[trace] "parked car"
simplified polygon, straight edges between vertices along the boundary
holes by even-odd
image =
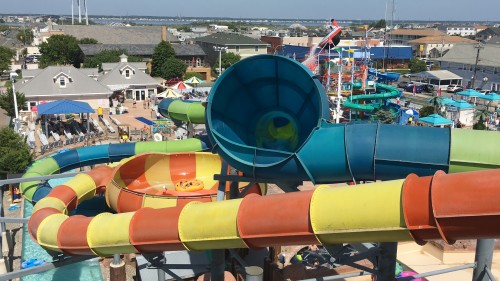
[[[410,83],[405,87],[405,91],[408,92],[412,92],[412,93],[414,92],[414,88],[415,88],[415,92],[418,93],[422,93],[424,91],[424,87],[421,85],[416,85],[412,83]]]
[[[168,86],[175,85],[175,84],[180,82],[183,81],[182,78],[176,77],[174,78],[172,78],[165,81],[165,85]]]
[[[428,93],[432,93],[434,89],[434,85],[430,84],[424,84],[420,85],[422,86],[424,91]]]
[[[480,91],[479,92],[486,95],[491,93],[491,90],[482,90]]]
[[[402,89],[406,88],[406,86],[410,83],[406,81],[400,81],[401,82],[398,82],[397,86],[400,88],[404,88]]]
[[[447,92],[451,93],[455,93],[463,90],[463,86],[459,85],[456,85],[452,84],[447,87]]]

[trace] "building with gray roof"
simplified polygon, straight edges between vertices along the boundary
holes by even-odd
[[[244,58],[260,54],[266,54],[267,52],[268,43],[240,34],[234,33],[219,32],[206,36],[193,39],[199,44],[208,57],[207,59],[213,64],[220,54],[215,49],[215,47],[224,47],[226,52],[231,52]]]
[[[495,44],[486,44],[482,45],[474,44],[459,44],[450,49],[443,57],[438,59],[441,69],[448,70],[464,78],[465,85],[469,87],[479,88],[496,91],[500,91],[500,46]],[[476,76],[474,85],[471,84],[475,72]]]
[[[122,55],[120,63],[109,63],[103,64],[103,74],[97,79],[101,84],[105,85],[110,89],[116,93],[125,92],[125,99],[144,100],[152,96],[157,94],[158,81],[145,73],[147,67],[145,63],[128,63],[126,55]]]
[[[85,56],[94,56],[106,50],[124,50],[128,55],[142,57],[146,61],[150,60],[157,44],[78,44]],[[197,65],[192,65],[194,60],[199,66],[204,65],[206,56],[206,54],[200,46],[196,44],[171,44],[174,50],[177,58],[185,62],[189,66],[195,67]]]
[[[94,108],[100,106],[107,107],[108,103],[107,101],[112,92],[109,88],[103,85],[88,75],[90,73],[98,73],[97,68],[83,71],[72,66],[51,66],[40,70],[23,70],[23,79],[19,80],[15,85],[17,91],[24,94],[28,102],[27,108],[31,108],[43,101],[50,101],[66,99],[71,100],[75,100],[88,102]]]
[[[87,38],[93,38],[102,44],[152,44],[156,45],[163,40],[173,43],[180,43],[176,36],[167,31],[166,26],[120,26],[98,25],[52,25],[52,31],[61,30],[64,34],[73,36],[78,39]]]

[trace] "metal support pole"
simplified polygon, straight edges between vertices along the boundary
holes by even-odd
[[[473,276],[472,281],[489,281],[490,279],[487,273],[487,269],[491,268],[495,241],[494,239],[478,239],[477,241],[475,257],[476,267],[473,272]]]
[[[160,265],[157,270],[157,273],[158,281],[162,281],[166,280],[166,274],[162,267]],[[165,261],[165,257],[164,252],[161,252],[160,255],[161,259],[160,257],[159,263],[162,265],[164,265],[166,260]]]
[[[125,280],[126,278],[125,264],[122,260],[120,256],[120,254],[114,254],[113,257],[113,261],[110,265],[110,281],[116,281]]]
[[[375,278],[376,281],[388,281],[395,280],[395,273],[397,250],[397,242],[383,242],[378,244],[380,252],[379,253],[377,268],[377,272]]]

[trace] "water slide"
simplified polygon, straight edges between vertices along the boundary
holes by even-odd
[[[430,240],[442,239],[450,243],[460,239],[489,238],[500,238],[500,229],[497,222],[500,211],[500,201],[498,197],[500,170],[490,170],[448,175],[438,171],[434,176],[422,177],[411,175],[405,179],[347,187],[336,187],[320,186],[310,191],[264,196],[252,195],[239,199],[207,203],[191,202],[183,206],[164,208],[143,207],[136,211],[117,214],[103,213],[94,217],[68,216],[77,204],[92,197],[107,180],[107,167],[99,167],[86,174],[81,174],[63,185],[57,187],[35,206],[27,228],[33,239],[46,249],[70,255],[92,255],[107,256],[117,253],[151,253],[173,250],[187,250],[194,251],[233,248],[257,248],[275,245],[331,244],[361,242],[415,241],[422,244]]]
[[[141,207],[137,211],[114,214],[104,213],[95,217],[67,216],[75,206],[103,190],[102,186],[110,182],[108,168],[98,168],[87,174],[79,175],[61,187],[57,187],[37,203],[29,223],[30,235],[45,248],[74,255],[83,254],[109,255],[114,253],[149,252],[183,249],[195,250],[301,244],[351,242],[404,241],[414,240],[420,242],[436,239],[452,242],[457,239],[492,238],[500,237],[496,221],[500,212],[497,182],[500,178],[500,152],[494,148],[500,141],[500,134],[486,132],[375,124],[327,124],[328,104],[323,87],[316,77],[301,64],[283,57],[262,55],[248,58],[226,70],[214,85],[207,106],[207,126],[209,135],[221,157],[249,177],[254,177],[262,181],[281,179],[293,181],[310,180],[316,183],[326,183],[365,180],[389,180],[385,182],[342,188],[319,187],[315,191],[269,196],[252,195],[239,199],[200,204],[196,202],[170,208]],[[72,156],[74,167],[89,165],[92,161]],[[448,176],[438,170],[449,172],[476,171]],[[51,160],[58,165],[60,158]],[[107,156],[101,162],[110,162]],[[203,221],[200,217],[212,218]]]
[[[195,138],[181,141],[145,142],[114,144],[107,144],[87,147],[83,147],[54,154],[37,161],[31,166],[23,176],[27,178],[66,172],[73,169],[98,164],[116,162],[135,155],[147,152],[178,152],[201,151],[205,150],[209,147],[202,141]],[[27,200],[34,203],[45,197],[51,190],[50,186],[43,185],[39,185],[39,182],[24,182],[20,184],[20,188],[21,192]]]
[[[394,98],[401,96],[400,90],[395,87],[386,84],[376,83],[376,94],[368,94],[354,95],[349,97],[343,104],[343,106],[352,109],[360,111],[371,112],[380,107],[382,103],[378,104],[360,104],[359,101],[378,100],[384,100]]]
[[[368,72],[369,76],[373,76],[377,77],[379,81],[384,82],[396,82],[399,80],[400,76],[400,74],[395,72],[380,72],[375,69],[368,69]]]
[[[422,176],[432,175],[438,170],[454,172],[483,168],[493,169],[500,168],[500,152],[496,147],[500,140],[500,134],[495,132],[394,125],[371,123],[357,123],[331,124],[325,121],[329,119],[329,107],[325,91],[320,82],[306,67],[292,60],[280,56],[262,55],[248,58],[226,70],[214,85],[207,104],[207,129],[209,137],[223,159],[247,176],[262,179],[287,179],[291,181],[310,181],[317,183],[387,180],[401,179],[412,173]]]
[[[188,122],[195,124],[205,124],[205,109],[201,102],[197,101],[192,101],[176,99],[167,98],[162,100],[158,106],[158,110],[161,115],[165,117],[169,116],[173,120]]]

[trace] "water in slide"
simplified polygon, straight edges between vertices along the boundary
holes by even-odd
[[[494,145],[500,142],[500,136],[486,132],[372,124],[350,124],[334,125],[323,122],[328,116],[327,97],[320,83],[303,65],[283,57],[262,55],[246,59],[226,70],[215,84],[208,101],[206,118],[209,136],[221,158],[248,176],[263,179],[311,180],[316,183],[342,182],[356,180],[389,180],[381,183],[345,188],[319,187],[315,191],[271,196],[249,196],[239,199],[201,204],[195,202],[170,208],[142,208],[144,202],[136,203],[138,211],[115,214],[102,214],[92,218],[65,215],[79,203],[95,195],[110,178],[98,170],[78,176],[60,188],[56,188],[37,203],[29,225],[31,235],[45,248],[70,254],[85,254],[108,255],[115,253],[146,252],[179,249],[195,250],[317,243],[396,241],[442,239],[451,242],[456,239],[500,237],[500,232],[492,221],[475,228],[475,223],[493,220],[496,216],[483,216],[485,209],[490,214],[499,214],[498,187],[496,183],[500,178],[500,156]],[[89,165],[85,158],[72,157],[72,166]],[[439,170],[450,172],[487,170],[454,175],[434,174]],[[459,212],[449,206],[464,205]],[[484,201],[464,204],[473,198]],[[63,156],[51,162],[61,163]],[[367,208],[359,211],[360,203]],[[473,221],[462,217],[477,217]],[[469,146],[473,138],[475,147]],[[209,216],[212,220],[199,220]],[[109,154],[103,161],[109,161]]]

